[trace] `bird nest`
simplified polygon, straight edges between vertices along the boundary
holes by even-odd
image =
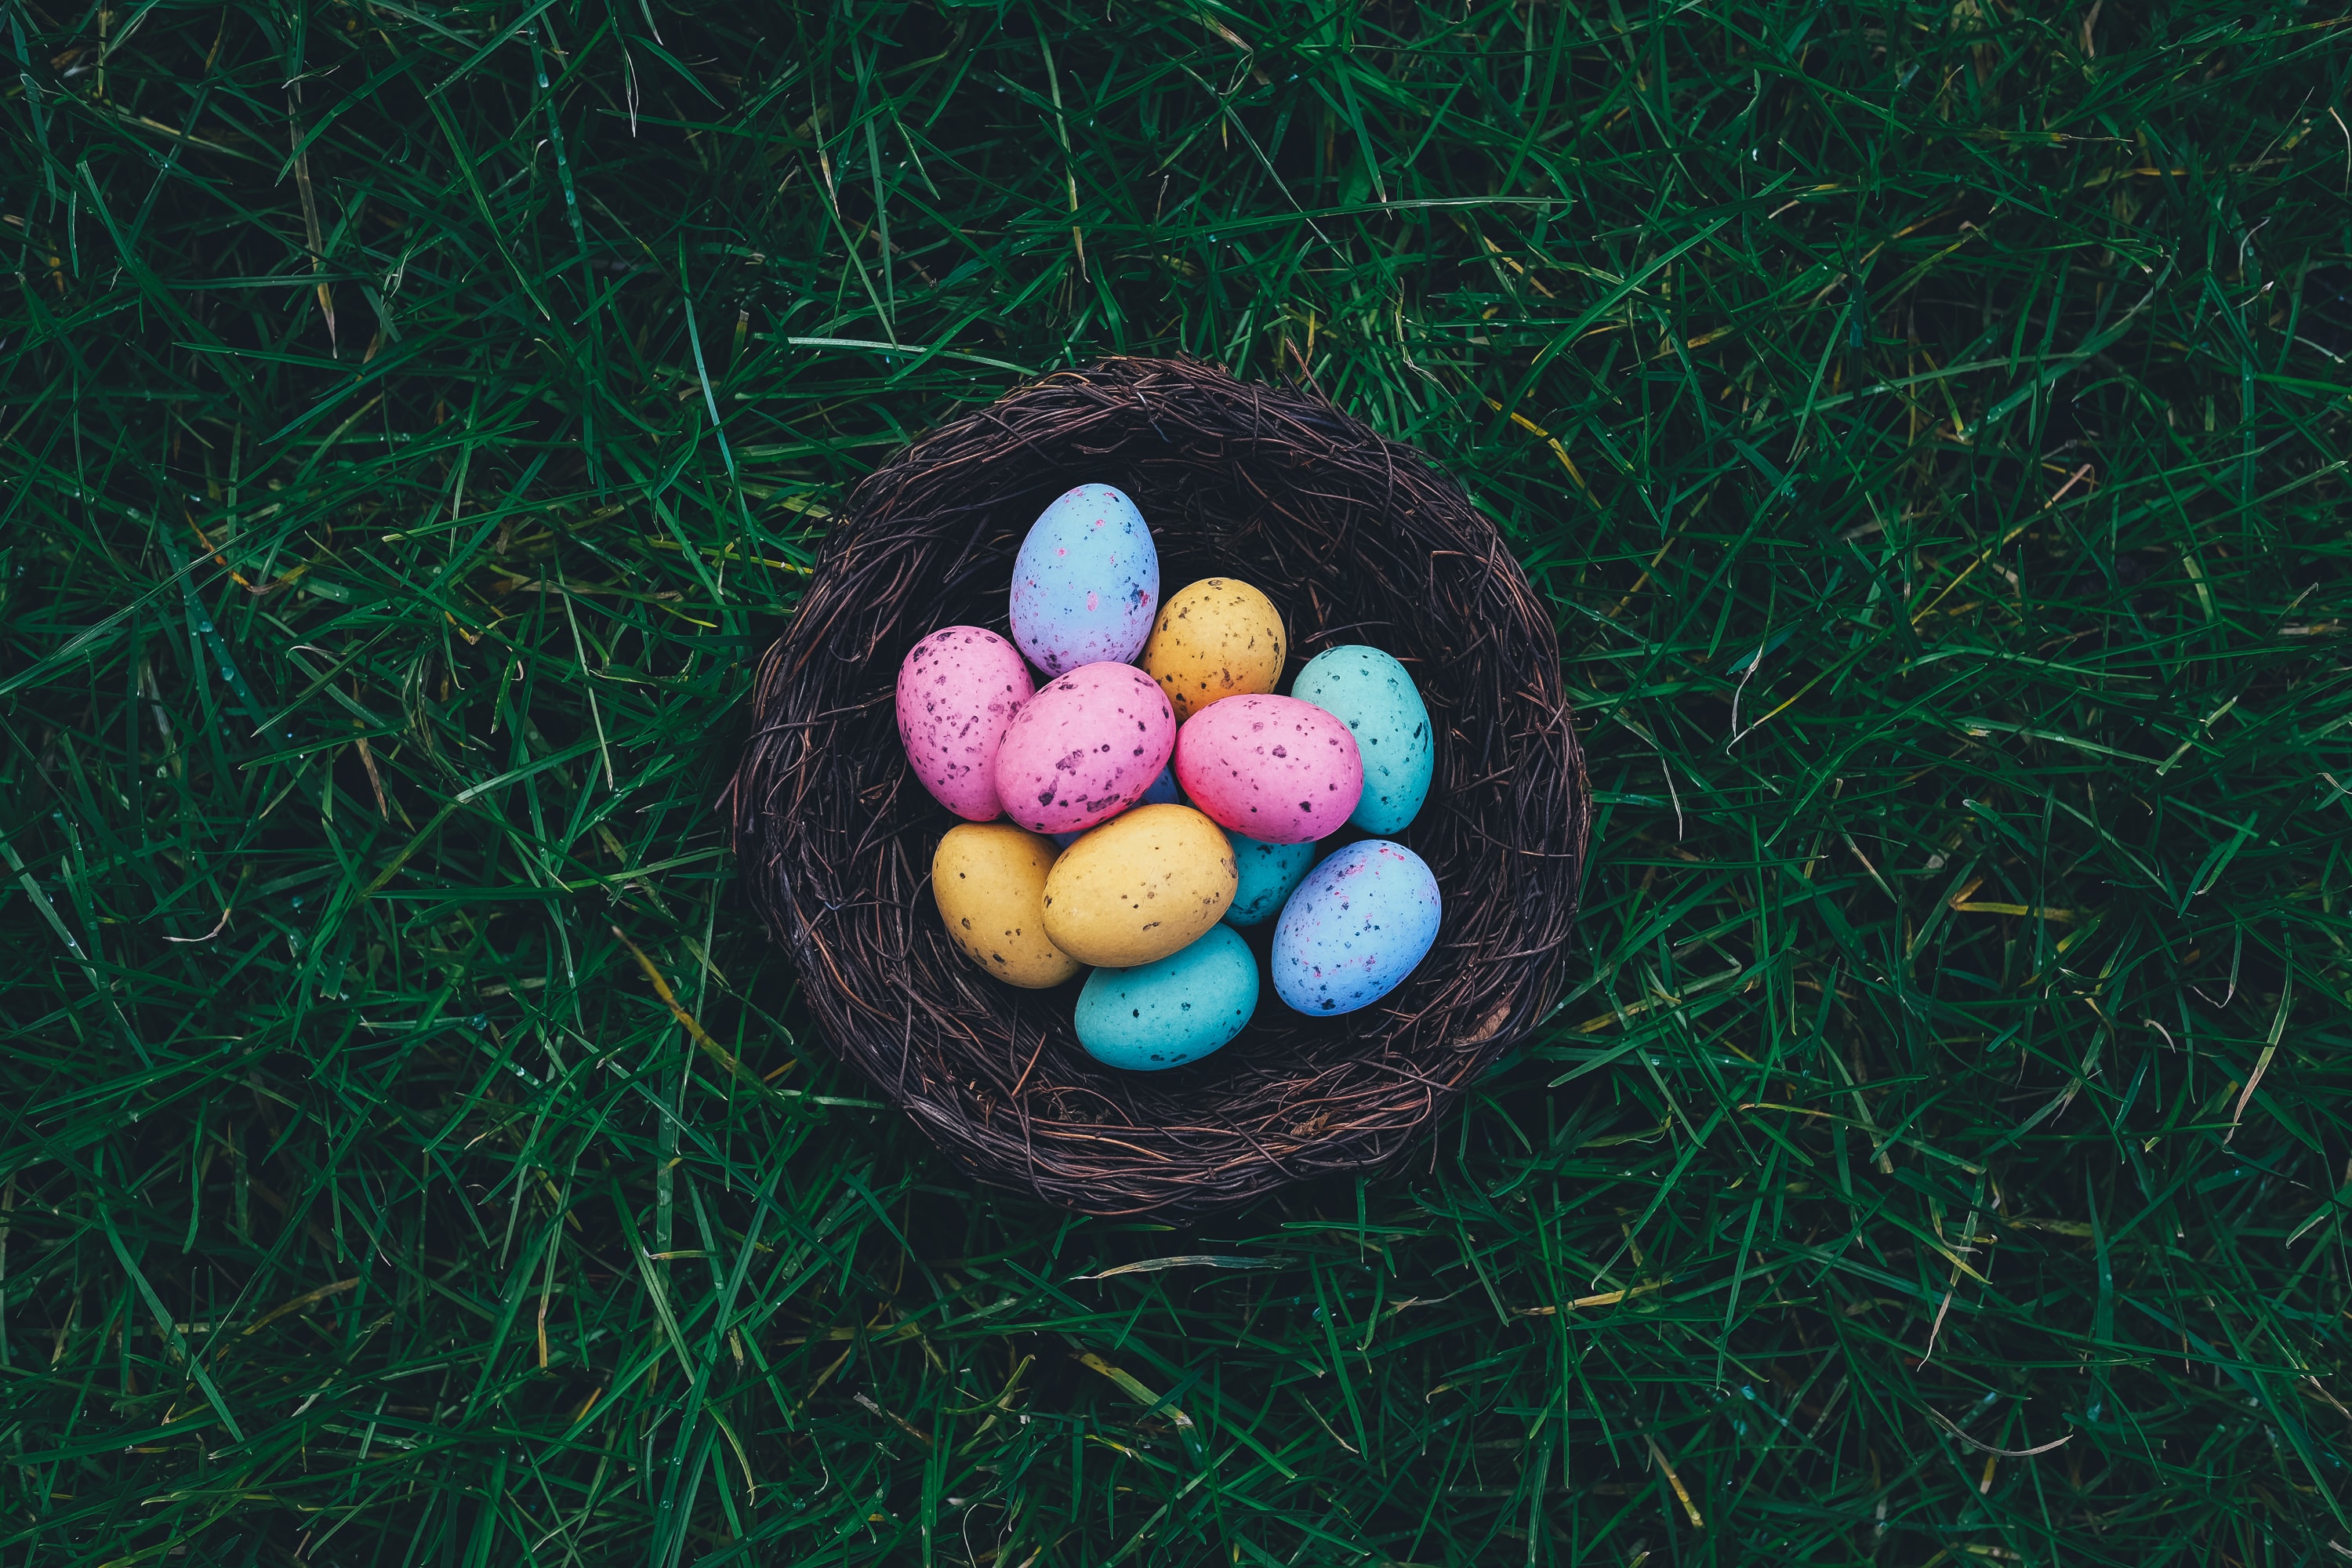
[[[860,484],[835,525],[792,625],[761,662],[751,736],[726,802],[749,895],[774,935],[793,956],[823,1036],[972,1177],[1084,1212],[1182,1217],[1244,1201],[1295,1182],[1389,1166],[1555,1004],[1590,826],[1591,794],[1562,690],[1554,621],[1487,517],[1425,458],[1301,390],[1246,384],[1192,360],[1116,359],[1027,385],[916,442]],[[1212,574],[1246,580],[1279,606],[1291,635],[1291,668],[1332,646],[1368,642],[1391,652],[1414,674],[1436,732],[1436,780],[1422,814],[1398,837],[1433,869],[1444,900],[1437,942],[1407,981],[1370,1008],[1331,1019],[1293,1014],[1267,990],[1254,1021],[1233,1043],[1198,1063],[1159,1073],[1119,1072],[1087,1056],[1072,1026],[1076,984],[1044,992],[1010,988],[975,968],[943,931],[928,883],[934,848],[956,820],[912,776],[895,726],[894,681],[909,647],[931,630],[960,622],[1005,631],[1011,563],[1029,525],[1054,497],[1079,482],[1113,483],[1134,498],[1152,528],[1167,591]]]

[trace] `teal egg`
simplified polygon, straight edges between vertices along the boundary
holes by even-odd
[[[1237,890],[1224,918],[1226,924],[1245,929],[1276,916],[1314,864],[1317,845],[1312,841],[1292,844],[1273,844],[1253,839],[1228,830],[1226,836],[1234,850],[1239,879]]]
[[[1434,764],[1433,730],[1426,708],[1409,673],[1395,658],[1378,648],[1360,644],[1330,648],[1307,663],[1294,680],[1290,694],[1328,711],[1346,723],[1356,737],[1363,768],[1363,791],[1349,821],[1369,832],[1385,836],[1400,832],[1416,817],[1431,789]]]
[[[1080,1043],[1092,1057],[1109,1067],[1138,1071],[1163,1070],[1194,1061],[1217,1050],[1241,1032],[1254,1015],[1261,989],[1256,958],[1235,931],[1220,923],[1186,948],[1154,963],[1129,969],[1096,968],[1085,984],[1076,1007],[1075,1022]]]

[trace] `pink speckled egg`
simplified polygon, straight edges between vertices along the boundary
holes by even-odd
[[[1003,637],[979,626],[954,626],[934,632],[918,643],[901,665],[896,693],[897,721],[910,765],[927,791],[955,814],[975,823],[995,820],[1003,811],[995,782],[995,766],[1001,741],[1021,707],[1034,696],[1034,681],[1018,649]]]
[[[1049,682],[1021,708],[1004,735],[996,757],[995,789],[1012,820],[1033,832],[1050,834],[1088,829],[1139,801],[1168,763],[1177,732],[1172,709],[1165,694],[1149,674],[1129,664],[1099,662],[1079,667]]]
[[[1178,732],[1173,763],[1179,785],[1194,805],[1223,827],[1269,844],[1296,844],[1323,837],[1345,824],[1358,804],[1363,786],[1363,768],[1357,742],[1345,722],[1309,702],[1279,695],[1255,694],[1224,698],[1194,713]]]

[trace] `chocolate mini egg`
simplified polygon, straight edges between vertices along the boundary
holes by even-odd
[[[1315,1016],[1342,1015],[1373,1004],[1401,984],[1431,949],[1438,931],[1442,901],[1434,876],[1419,856],[1391,840],[1366,839],[1346,846],[1316,866],[1286,904],[1274,937],[1272,969],[1277,995],[1293,1009]]]
[[[1190,800],[1223,826],[1270,844],[1292,844],[1323,837],[1345,824],[1359,802],[1364,779],[1354,736],[1338,717],[1308,702],[1276,695],[1245,695],[1223,699],[1195,712],[1179,730],[1174,754],[1177,780]]]
[[[1408,671],[1395,658],[1379,648],[1359,644],[1330,648],[1309,661],[1294,680],[1290,694],[1331,712],[1346,723],[1358,742],[1364,777],[1362,795],[1349,820],[1370,833],[1384,836],[1399,833],[1413,820],[1430,792],[1434,764],[1433,733],[1427,710]]]
[[[1091,663],[1131,661],[1145,645],[1159,605],[1160,574],[1156,546],[1139,511],[1123,492],[1109,485],[1089,484],[1069,489],[1049,505],[1032,526],[1016,556],[1010,595],[1010,618],[1013,639],[1030,660],[1050,676],[1060,676]]]
[[[1235,931],[1220,924],[1181,951],[1148,964],[1128,968],[1097,968],[1090,973],[1075,1007],[1075,1026],[1082,1047],[1104,1065],[1129,1070],[1165,1070],[1201,1058],[1228,1043],[1248,1024],[1259,999],[1261,984],[1255,957]]]
[[[1234,899],[1223,920],[1227,925],[1244,928],[1256,925],[1278,913],[1314,863],[1317,847],[1312,841],[1286,845],[1267,843],[1228,831],[1227,837],[1235,856],[1238,881]]]
[[[1022,826],[1043,835],[1082,830],[1106,821],[1139,799],[1169,764],[1176,727],[1167,699],[1150,677],[1131,665],[1105,662],[1084,666],[1048,683],[1018,710],[999,745],[993,779],[1006,815]]]
[[[1216,825],[1190,806],[1162,805],[1138,807],[1087,835],[1061,854],[1046,880],[1042,898],[1046,934],[1055,946],[1086,964],[1122,969],[1148,964],[1187,947],[1219,922],[1231,902],[1238,881],[1231,847]]]
[[[975,822],[990,821],[1003,814],[993,775],[999,745],[1017,710],[1034,695],[1034,682],[1019,651],[1001,636],[978,626],[956,626],[937,630],[917,643],[900,667],[895,704],[898,729],[912,769],[926,789],[951,812]]]
[[[1274,692],[1284,665],[1287,643],[1280,614],[1262,592],[1236,579],[1214,577],[1193,583],[1166,598],[1138,662],[1167,692],[1180,724],[1194,711],[1227,696]]]
[[[1032,989],[1050,988],[1074,978],[1084,967],[1049,940],[1043,917],[1043,896],[1056,854],[1049,843],[1008,823],[961,824],[943,836],[932,860],[932,891],[948,933],[974,963],[1012,985]]]

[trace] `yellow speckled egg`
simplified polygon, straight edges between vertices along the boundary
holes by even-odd
[[[1166,691],[1180,723],[1192,712],[1227,696],[1271,693],[1276,689],[1288,646],[1280,613],[1261,591],[1236,579],[1214,577],[1193,583],[1166,599],[1138,662]]]
[[[1154,962],[1183,949],[1218,923],[1231,904],[1237,886],[1237,870],[1230,843],[1213,820],[1186,805],[1155,805],[1136,807],[1085,835],[1063,852],[1046,879],[1043,895],[1045,931],[1055,945],[1086,964],[1128,969]]]
[[[1057,857],[1053,842],[1005,822],[959,825],[943,837],[933,858],[933,894],[948,933],[975,963],[999,979],[1022,988],[1046,989],[1075,978],[1084,966],[1048,937],[1043,909],[1044,896]]]

